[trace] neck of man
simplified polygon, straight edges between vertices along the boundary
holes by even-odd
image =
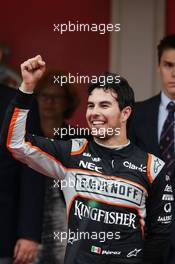
[[[53,119],[43,118],[41,116],[40,121],[41,129],[45,137],[52,138],[54,138],[54,127],[57,131],[57,129],[63,127],[64,121],[63,123],[63,119],[56,119],[58,120]]]
[[[163,90],[164,93],[170,100],[174,101],[175,99],[175,93],[169,94],[171,93],[168,93],[164,88]]]
[[[94,137],[94,139],[96,143],[104,146],[112,148],[110,147],[116,147],[116,148],[121,146],[126,145],[130,142],[129,141],[126,134],[126,131],[124,131],[119,134],[121,135],[116,135],[109,137],[102,138],[98,137]]]

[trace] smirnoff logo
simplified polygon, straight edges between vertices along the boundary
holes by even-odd
[[[126,181],[117,179],[112,179],[114,178],[107,179],[100,176],[94,176],[83,174],[79,174],[77,173],[75,178],[76,180],[75,187],[77,192],[84,192],[93,193],[97,194],[102,195],[116,199],[124,200],[137,205],[141,205],[142,200],[144,193],[144,192],[140,187]]]

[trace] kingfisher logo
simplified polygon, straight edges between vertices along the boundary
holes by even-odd
[[[113,225],[113,224],[121,226],[127,226],[130,228],[137,229],[137,215],[133,213],[125,213],[114,211],[108,211],[93,207],[91,207],[87,205],[80,201],[76,200],[75,201],[75,208],[74,215],[80,219],[87,218],[93,221],[96,221],[102,223]],[[118,239],[120,239],[119,233],[118,235]]]

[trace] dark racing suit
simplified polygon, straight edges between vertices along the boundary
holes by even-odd
[[[68,223],[68,232],[64,236],[64,240],[67,236],[67,248],[65,260],[65,264],[97,264],[95,263],[108,264],[116,263],[120,264],[129,263],[141,264],[144,257],[144,263],[153,264],[158,264],[161,258],[161,254],[168,240],[172,218],[171,207],[173,196],[169,177],[165,172],[164,162],[153,155],[145,153],[131,143],[127,146],[121,149],[110,149],[99,145],[92,140],[88,141],[85,139],[74,139],[67,141],[48,139],[35,136],[25,136],[25,124],[30,103],[32,96],[19,92],[17,97],[10,106],[4,123],[4,127],[1,140],[11,152],[13,156],[41,173],[54,178],[57,183],[62,185],[67,205]],[[55,239],[63,239],[62,234],[54,232]]]

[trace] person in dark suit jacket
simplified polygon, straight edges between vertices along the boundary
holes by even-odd
[[[171,102],[175,102],[175,35],[170,35],[163,38],[160,42],[158,46],[158,70],[159,70],[162,82],[162,91],[157,95],[145,101],[136,103],[135,108],[130,121],[129,127],[129,131],[128,135],[132,142],[134,143],[142,149],[154,154],[159,157],[161,157],[159,146],[161,134],[163,127],[165,121],[168,115],[167,105]],[[175,224],[173,224],[172,232],[170,249],[168,254],[165,254],[165,258],[163,263],[170,264],[175,264]],[[174,164],[174,170],[172,170],[171,180],[172,182],[174,193],[175,195],[175,163]],[[175,162],[175,153],[174,151],[172,158],[172,162]],[[174,126],[174,139],[175,137],[175,124]],[[175,142],[171,143],[175,146]],[[173,208],[174,212],[175,215],[175,208]]]
[[[40,174],[36,172],[14,159],[8,151],[0,146],[0,264],[28,264],[35,258],[38,250],[38,244],[40,241],[41,236],[42,218],[44,195],[44,185],[43,178]],[[13,98],[16,91],[13,89],[0,84],[0,129],[8,103]]]

